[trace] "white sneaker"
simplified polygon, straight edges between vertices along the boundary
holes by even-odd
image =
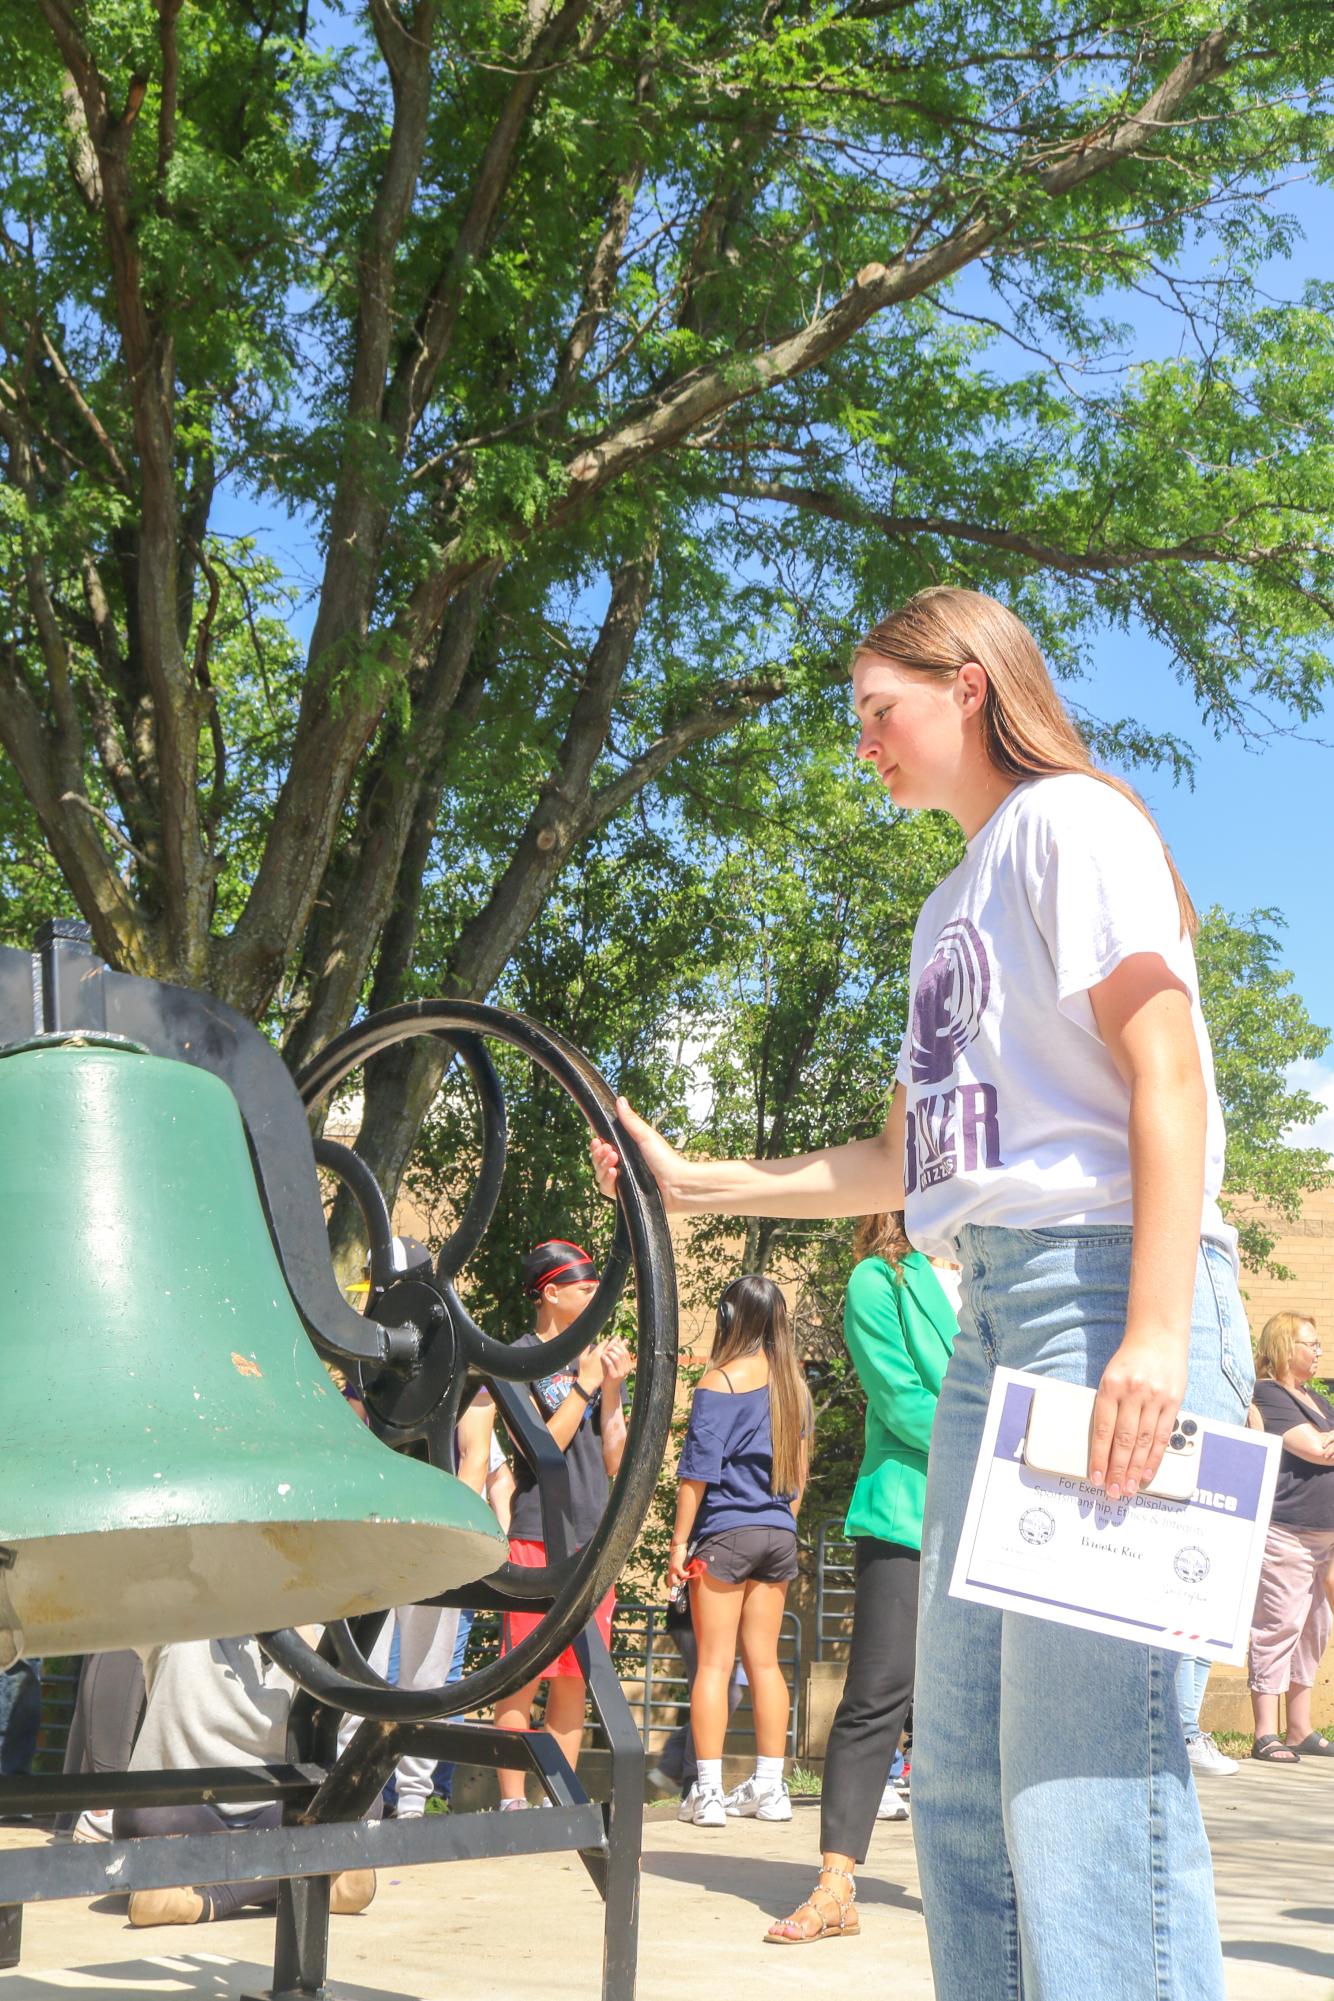
[[[906,1821],[909,1817],[909,1805],[907,1797],[902,1794],[893,1782],[887,1782],[875,1816],[878,1821]]]
[[[698,1826],[715,1828],[726,1827],[727,1817],[723,1794],[718,1789],[702,1787],[697,1780],[678,1808],[678,1820]]]
[[[734,1817],[753,1817],[761,1821],[784,1822],[792,1820],[792,1810],[787,1785],[782,1782],[778,1787],[761,1792],[752,1776],[727,1794],[724,1802],[727,1815]]]
[[[81,1812],[72,1831],[72,1841],[80,1843],[110,1841],[113,1837],[112,1810],[85,1810]]]
[[[1195,1775],[1224,1776],[1235,1774],[1239,1768],[1238,1762],[1222,1753],[1210,1733],[1201,1733],[1187,1739],[1186,1744],[1188,1758]]]

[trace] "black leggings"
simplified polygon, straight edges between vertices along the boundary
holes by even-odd
[[[282,1824],[282,1806],[276,1802],[243,1815],[229,1817],[213,1806],[201,1804],[166,1807],[116,1807],[113,1819],[114,1839],[128,1839],[152,1835],[191,1835],[223,1833],[241,1829],[276,1828]],[[206,1903],[206,1918],[228,1917],[247,1905],[276,1905],[279,1884],[273,1878],[250,1882],[195,1886]]]
[[[856,1574],[853,1629],[847,1680],[828,1740],[822,1787],[821,1852],[851,1855],[859,1864],[865,1860],[879,1805],[911,1702],[913,1690],[920,1551],[866,1536],[856,1539]]]

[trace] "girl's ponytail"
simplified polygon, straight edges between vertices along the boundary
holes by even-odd
[[[720,1301],[710,1365],[721,1369],[740,1357],[764,1351],[769,1365],[769,1398],[772,1444],[771,1492],[779,1496],[793,1493],[801,1488],[813,1438],[813,1408],[792,1333],[786,1301],[780,1288],[770,1278],[748,1273],[729,1284]]]

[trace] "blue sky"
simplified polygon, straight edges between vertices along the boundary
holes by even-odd
[[[1090,708],[1133,715],[1156,727],[1172,729],[1198,747],[1198,767],[1193,791],[1164,774],[1127,773],[1150,805],[1197,905],[1220,904],[1235,913],[1275,906],[1287,918],[1282,954],[1314,1019],[1334,1028],[1334,946],[1330,925],[1331,810],[1334,806],[1334,710],[1292,735],[1274,735],[1253,748],[1230,736],[1217,741],[1201,727],[1192,699],[1170,676],[1164,654],[1152,642],[1118,634],[1101,650],[1095,678],[1080,691]]]
[[[1334,697],[1322,716],[1304,724],[1276,715],[1273,733],[1250,745],[1231,735],[1217,741],[1202,724],[1192,698],[1173,676],[1166,651],[1148,636],[1117,633],[1104,637],[1091,678],[1075,691],[1082,705],[1102,717],[1135,716],[1151,728],[1175,731],[1196,749],[1198,761],[1194,790],[1163,773],[1125,772],[1151,807],[1198,907],[1219,904],[1234,915],[1272,906],[1283,914],[1282,957],[1313,1020],[1334,1030],[1334,927],[1331,923],[1331,818],[1334,814]],[[1294,298],[1308,280],[1328,278],[1328,267],[1317,246],[1334,236],[1334,190],[1307,182],[1285,188],[1274,198],[1277,205],[1298,217],[1305,235],[1288,259],[1268,265],[1261,279],[1267,293]],[[1334,1153],[1334,1051],[1322,1063],[1297,1066],[1297,1078],[1327,1109],[1304,1143],[1317,1139]],[[1176,352],[1177,326],[1131,299],[1124,309],[1147,358]]]
[[[1201,909],[1217,902],[1233,914],[1272,907],[1283,913],[1282,957],[1313,1020],[1334,1029],[1334,938],[1331,934],[1331,820],[1334,815],[1334,704],[1321,722],[1301,726],[1298,735],[1276,735],[1251,749],[1232,736],[1217,742],[1201,726],[1191,698],[1171,677],[1163,651],[1151,642],[1117,634],[1101,650],[1094,678],[1080,689],[1090,709],[1138,716],[1151,726],[1172,729],[1198,747],[1195,789],[1174,785],[1167,774],[1126,773],[1152,809],[1194,900]],[[1303,1144],[1320,1143],[1334,1154],[1334,1059],[1297,1066],[1293,1078],[1326,1106],[1318,1125],[1299,1136]]]

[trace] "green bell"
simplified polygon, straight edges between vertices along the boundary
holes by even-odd
[[[339,1394],[298,1317],[272,1246],[240,1113],[228,1085],[205,1070],[147,1053],[72,1044],[16,1048],[0,1057],[0,1234],[5,1272],[0,1395],[0,1668],[17,1658],[262,1632],[424,1600],[495,1570],[507,1552],[493,1515],[480,1498],[452,1476],[381,1445]]]

